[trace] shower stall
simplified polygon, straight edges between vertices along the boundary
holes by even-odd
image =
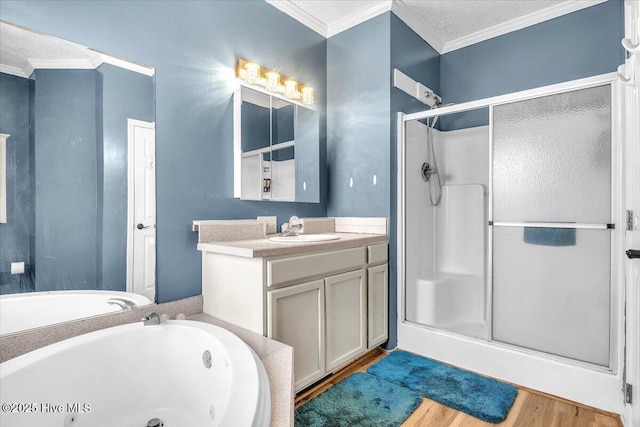
[[[621,197],[622,176],[620,97],[615,75],[605,75],[412,114],[399,114],[398,287],[398,347],[455,365],[614,412],[621,406],[624,362],[623,264],[619,256],[625,233]]]

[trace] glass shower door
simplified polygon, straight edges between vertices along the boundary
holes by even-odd
[[[500,105],[493,107],[492,208],[492,262],[493,278],[492,334],[493,340],[606,367],[610,367],[611,265],[612,170],[611,165],[611,85],[598,86]]]

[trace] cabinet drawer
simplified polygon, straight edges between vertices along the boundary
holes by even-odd
[[[368,246],[368,263],[370,264],[382,262],[386,262],[388,259],[388,245],[386,243],[377,245]]]
[[[269,287],[288,282],[331,273],[358,267],[366,263],[364,247],[355,248],[308,255],[295,257],[291,257],[275,260],[267,261],[267,285]]]

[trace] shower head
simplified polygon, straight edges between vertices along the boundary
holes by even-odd
[[[418,82],[416,84],[417,94],[416,98],[420,101],[426,104],[432,108],[442,102],[441,98],[431,89]]]
[[[431,105],[431,108],[437,108],[441,106],[442,102],[442,101],[441,97],[436,94],[432,91],[425,93],[426,98],[427,97],[431,97],[429,98],[433,99],[433,105]]]

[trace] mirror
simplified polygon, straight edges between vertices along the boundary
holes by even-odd
[[[320,199],[319,140],[319,115],[315,110],[271,94],[247,87],[242,85],[234,94],[234,195],[244,200],[261,200],[318,203]]]
[[[116,58],[80,45],[1,21],[0,29],[0,134],[6,134],[6,220],[0,227],[0,334],[152,303],[155,299],[155,85],[153,68]],[[25,324],[16,317],[29,318],[28,309],[34,305],[40,307],[35,317],[41,320],[36,324]]]

